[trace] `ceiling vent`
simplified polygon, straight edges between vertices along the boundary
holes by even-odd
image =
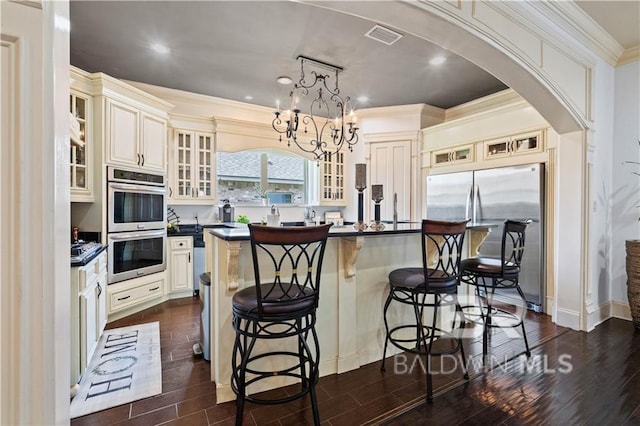
[[[385,44],[388,45],[392,45],[404,35],[397,32],[379,25],[375,25],[374,27],[365,34],[365,36]]]

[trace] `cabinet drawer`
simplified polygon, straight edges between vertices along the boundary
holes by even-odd
[[[171,237],[169,238],[170,244],[170,249],[171,251],[178,250],[191,249],[193,245],[192,241],[193,241],[192,237],[188,236],[190,237]]]
[[[109,313],[117,312],[118,311],[161,296],[164,294],[164,278],[148,282],[133,286],[126,282],[127,286],[126,288],[119,289],[113,289],[112,287],[120,284],[111,285],[109,289]]]
[[[90,262],[86,265],[80,268],[79,273],[79,286],[78,291],[82,291],[86,288],[87,284],[92,282],[99,276],[106,271],[107,263],[107,252],[105,249],[103,252]]]

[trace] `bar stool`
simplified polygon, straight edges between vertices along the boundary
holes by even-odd
[[[232,297],[233,325],[236,335],[233,349],[231,387],[237,396],[236,425],[242,425],[244,402],[248,401],[260,404],[275,404],[289,402],[310,393],[314,422],[319,425],[319,415],[315,387],[318,380],[319,344],[315,326],[319,295],[321,268],[330,225],[302,227],[277,227],[249,225],[255,281],[255,285],[236,292]],[[301,387],[299,393],[279,399],[265,399],[248,395],[247,387],[252,384],[275,376],[287,376],[300,379]],[[264,353],[253,354],[258,339],[282,339],[297,338],[297,351],[277,350]],[[279,363],[288,358],[292,359],[291,364],[277,371],[261,366],[260,362],[267,364],[264,359]],[[307,341],[310,335],[313,351]],[[277,343],[282,348],[286,342]]]
[[[389,293],[384,306],[384,319],[386,335],[381,366],[381,370],[385,372],[385,359],[388,342],[404,351],[425,356],[427,369],[427,401],[433,401],[433,390],[431,368],[431,357],[460,352],[463,366],[465,381],[468,377],[465,357],[461,339],[437,326],[438,311],[441,306],[454,305],[458,311],[457,292],[460,281],[460,266],[462,249],[467,221],[452,222],[429,220],[422,220],[422,266],[397,269],[389,273]],[[390,328],[387,313],[392,301],[412,306],[415,321],[410,324],[403,324]],[[448,351],[438,352],[432,351],[435,340],[448,341]],[[425,324],[423,310],[428,307],[433,309],[431,324]],[[415,337],[412,330],[407,336],[406,329],[415,330]]]
[[[526,300],[523,292],[519,285],[519,272],[524,251],[526,226],[533,221],[529,220],[518,221],[514,220],[506,220],[503,229],[501,253],[501,258],[484,257],[480,256],[466,259],[461,262],[462,276],[462,282],[474,286],[476,295],[480,301],[480,306],[463,306],[464,318],[483,325],[483,357],[487,355],[489,331],[492,328],[502,328],[521,327],[524,339],[527,357],[531,356],[524,324],[524,318],[526,311]],[[515,289],[522,301],[522,305],[516,307],[516,312],[494,306],[494,301],[497,291],[500,298],[500,291],[506,289]]]

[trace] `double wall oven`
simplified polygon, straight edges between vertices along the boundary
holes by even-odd
[[[107,195],[108,269],[109,284],[165,270],[166,266],[166,222],[167,200],[166,179],[164,175],[143,172],[113,167],[107,167]]]

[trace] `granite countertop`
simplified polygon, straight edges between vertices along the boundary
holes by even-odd
[[[93,253],[89,256],[80,261],[71,261],[71,267],[81,267],[86,265],[107,249],[107,245],[103,245],[102,248],[99,249]]]
[[[360,232],[355,230],[352,224],[339,226],[335,225],[330,228],[329,233],[329,237],[377,236],[389,235],[421,233],[421,222],[402,222],[394,226],[392,223],[385,224],[385,229],[381,231],[377,231],[370,229]],[[227,241],[235,241],[250,240],[247,224],[233,223],[221,223],[214,226],[205,226],[205,228],[213,228],[208,231],[214,236]],[[500,226],[495,223],[486,223],[469,223],[466,229],[473,230],[487,230]]]

